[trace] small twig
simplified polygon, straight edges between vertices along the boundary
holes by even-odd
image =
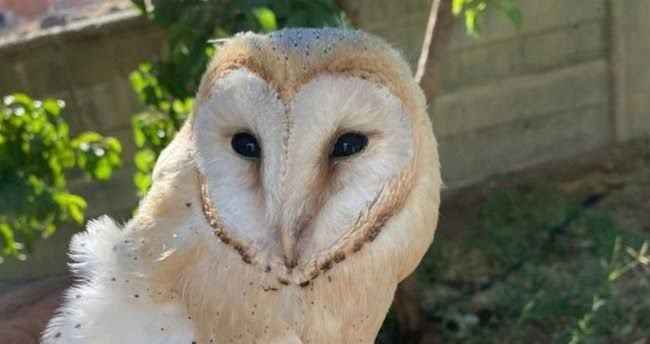
[[[432,43],[435,32],[436,23],[440,6],[440,0],[433,0],[425,34],[420,55],[418,61],[417,67],[415,75],[415,80],[419,85],[424,75],[429,55],[430,47]]]
[[[231,39],[232,38],[217,38],[215,39],[210,39],[207,41],[209,44],[213,44],[219,46],[223,45]]]

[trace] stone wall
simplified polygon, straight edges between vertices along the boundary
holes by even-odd
[[[522,26],[516,29],[502,14],[490,12],[482,24],[481,38],[468,37],[461,22],[457,20],[451,28],[449,44],[440,57],[439,94],[431,95],[430,111],[439,140],[444,178],[451,189],[480,181],[492,175],[524,168],[547,161],[565,159],[615,143],[650,133],[650,69],[644,67],[650,52],[650,25],[645,18],[650,14],[650,3],[642,0],[518,0],[524,16]],[[88,198],[90,217],[106,213],[122,219],[128,218],[136,200],[130,163],[133,147],[129,117],[139,108],[128,83],[128,74],[139,62],[157,56],[162,44],[162,31],[152,27],[132,12],[116,14],[92,23],[50,31],[0,47],[0,92],[25,91],[35,96],[53,96],[67,100],[73,130],[91,129],[119,137],[124,143],[127,166],[108,184],[88,184],[81,180],[74,187]],[[339,0],[359,28],[382,36],[402,51],[413,66],[418,58],[431,0]],[[64,246],[73,229],[67,229],[37,247],[36,256],[26,263],[0,265],[0,280],[26,278],[60,273],[64,266]]]

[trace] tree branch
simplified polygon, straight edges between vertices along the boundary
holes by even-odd
[[[427,63],[430,49],[433,39],[436,30],[435,29],[441,0],[433,0],[429,17],[424,37],[420,55],[418,61],[415,77],[416,82],[420,83],[425,73]]]

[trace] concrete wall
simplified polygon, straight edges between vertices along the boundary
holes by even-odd
[[[70,186],[72,190],[84,196],[88,202],[87,217],[93,218],[107,213],[119,220],[127,220],[137,203],[136,189],[133,184],[133,154],[135,150],[131,126],[131,115],[141,109],[128,81],[129,74],[139,63],[155,58],[159,55],[164,39],[162,31],[152,26],[135,11],[117,13],[89,23],[78,23],[62,28],[55,28],[26,37],[10,40],[0,41],[0,95],[16,92],[25,92],[36,98],[54,97],[66,100],[66,116],[71,126],[72,134],[84,130],[93,130],[119,138],[123,144],[125,165],[107,183],[91,183],[80,177],[73,180]],[[70,235],[82,229],[73,225],[58,230],[52,238],[38,243],[34,254],[25,262],[9,260],[0,265],[0,282],[40,277],[59,274],[66,269],[66,249]]]
[[[490,12],[482,23],[482,34],[478,39],[467,36],[460,20],[452,24],[448,48],[440,54],[439,94],[430,95],[430,109],[436,133],[439,139],[444,178],[450,189],[479,181],[491,175],[519,169],[550,160],[564,159],[614,143],[650,133],[650,69],[644,67],[650,52],[650,23],[645,19],[650,13],[650,2],[643,0],[518,0],[524,16],[521,28],[514,28],[502,14]],[[15,91],[26,91],[35,96],[54,96],[67,100],[73,129],[91,129],[119,137],[125,145],[127,165],[112,182],[102,185],[76,181],[75,188],[88,198],[90,216],[106,213],[126,219],[136,201],[130,162],[133,149],[129,117],[139,108],[128,83],[128,74],[139,62],[157,56],[162,43],[162,33],[131,13],[121,13],[92,24],[66,28],[63,32],[51,31],[12,43],[0,43],[0,94]],[[339,0],[359,28],[383,36],[401,50],[413,66],[418,58],[431,0]],[[25,263],[0,265],[0,279],[24,278],[59,273],[63,268],[63,247],[72,228],[38,247],[36,257]]]
[[[489,12],[482,24],[480,39],[466,35],[462,21],[457,20],[451,29],[449,43],[441,58],[438,80],[440,93],[431,98],[430,109],[440,146],[444,178],[449,187],[453,188],[479,181],[487,176],[517,169],[554,159],[562,159],[612,143],[615,136],[611,115],[611,84],[608,48],[610,37],[609,12],[607,0],[520,0],[519,5],[524,15],[523,26],[516,28],[500,13]],[[430,2],[421,0],[385,1],[368,1],[355,2],[360,9],[355,18],[360,27],[390,39],[414,63],[419,53],[423,29],[426,25]],[[391,19],[387,20],[386,13],[392,13]]]
[[[85,130],[94,130],[120,139],[123,144],[125,165],[109,183],[89,184],[83,179],[74,180],[71,187],[85,196],[89,202],[88,216],[96,216],[105,212],[120,213],[131,210],[137,200],[136,193],[132,186],[132,157],[135,150],[132,137],[131,116],[141,108],[129,82],[129,74],[139,63],[158,57],[163,41],[163,32],[151,25],[135,11],[127,11],[107,16],[91,23],[80,23],[61,28],[55,28],[37,33],[30,37],[3,42],[0,48],[0,95],[16,92],[25,92],[36,98],[53,97],[65,100],[66,104],[65,114],[73,134]]]
[[[618,141],[624,141],[650,132],[650,31],[650,2],[641,0],[627,1],[609,0],[610,12],[610,27],[612,36],[610,54],[614,106],[612,112],[614,118],[612,122]]]

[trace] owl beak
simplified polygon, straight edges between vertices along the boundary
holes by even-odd
[[[309,229],[319,213],[323,203],[323,195],[329,175],[323,172],[320,166],[309,168],[307,163],[298,163],[304,160],[296,158],[291,165],[287,166],[284,175],[289,177],[283,178],[279,184],[269,188],[276,191],[276,202],[270,203],[277,207],[273,212],[278,215],[276,225],[280,232],[280,241],[284,257],[284,261],[287,268],[292,269],[301,262],[301,252],[303,233]]]
[[[284,257],[285,264],[287,268],[292,269],[297,265],[297,259],[295,251],[296,241],[296,237],[294,228],[285,226],[281,227],[281,241]]]
[[[308,227],[312,217],[310,213],[304,212],[295,219],[282,226],[280,230],[281,234],[281,240],[284,256],[285,264],[289,269],[293,269],[297,264],[298,258],[297,247],[300,236],[304,229],[304,228]]]

